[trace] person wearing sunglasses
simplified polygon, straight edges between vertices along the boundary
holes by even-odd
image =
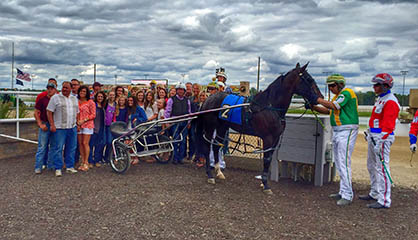
[[[217,82],[215,81],[213,81],[209,83],[207,87],[207,92],[208,90],[209,95],[212,95],[218,92],[219,88],[219,86]]]
[[[365,195],[360,195],[359,198],[366,201],[374,201],[373,203],[367,204],[367,207],[376,209],[389,208],[391,204],[391,188],[389,162],[390,152],[390,148],[394,141],[394,131],[400,108],[398,101],[394,94],[390,90],[393,86],[393,79],[391,75],[387,73],[379,73],[373,77],[372,82],[374,91],[378,98],[376,99],[369,122],[369,128],[366,132],[368,144],[367,167],[370,175],[371,187],[369,194]]]
[[[358,105],[358,100],[356,95],[352,89],[345,87],[345,78],[339,74],[333,74],[327,78],[327,84],[329,89],[334,95],[333,99],[330,102],[319,97],[317,102],[323,106],[312,106],[312,109],[325,114],[330,114],[330,121],[333,131],[332,144],[335,164],[340,177],[340,187],[339,192],[329,195],[329,197],[336,199],[338,207],[351,204],[354,195],[352,185],[351,157],[357,137],[359,128]]]

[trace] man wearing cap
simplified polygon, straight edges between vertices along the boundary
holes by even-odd
[[[208,90],[209,95],[212,95],[218,92],[219,88],[219,86],[217,82],[215,81],[213,81],[209,83],[207,87],[207,92]]]
[[[176,88],[176,95],[168,99],[166,107],[164,114],[164,118],[168,118],[182,115],[191,113],[191,104],[189,98],[185,97],[186,87],[183,83],[178,83],[175,88]],[[182,141],[178,143],[174,143],[174,153],[173,164],[183,164],[183,160],[186,156],[186,150],[187,122],[180,122],[170,128],[171,134],[174,139],[180,139],[180,134],[182,134]]]
[[[48,165],[48,159],[49,145],[46,145],[46,150],[45,148],[46,153],[44,154],[43,167],[41,168],[46,168],[44,167]],[[36,105],[41,98],[43,98],[48,95],[48,91],[47,90],[43,92],[42,92],[36,97],[35,104]],[[49,78],[48,80],[48,84],[51,83],[55,84],[55,86],[57,86],[57,82],[55,78]],[[36,116],[37,112],[35,110],[34,114],[35,120],[38,117],[40,116]]]
[[[327,84],[330,91],[335,95],[331,101],[327,101],[322,98],[318,98],[318,103],[324,106],[312,106],[313,109],[321,113],[327,114],[331,114],[330,118],[333,131],[333,136],[332,140],[334,157],[335,164],[340,177],[340,188],[338,193],[331,194],[330,197],[338,200],[337,205],[342,206],[350,204],[353,199],[351,161],[351,157],[358,133],[359,126],[358,107],[358,100],[356,95],[352,89],[345,87],[345,80],[343,76],[339,74],[333,74],[327,78]]]
[[[48,96],[48,92],[47,90],[39,94],[38,95],[35,101],[35,105],[36,103],[36,102],[40,101],[38,100],[46,96],[47,94]],[[57,82],[55,78],[49,78],[48,80],[48,84],[50,83],[54,83],[55,85],[56,86],[57,86]]]
[[[369,128],[365,133],[367,137],[366,139],[368,143],[367,166],[370,177],[371,187],[369,194],[359,196],[360,200],[370,201],[372,200],[376,202],[367,205],[367,207],[376,209],[387,208],[391,207],[391,183],[389,162],[390,152],[390,148],[394,141],[394,132],[400,108],[398,101],[394,94],[390,90],[393,86],[393,79],[391,75],[387,73],[380,73],[373,77],[372,81],[374,92],[378,97],[374,105],[369,122]]]
[[[93,87],[93,91],[90,95],[90,99],[91,99],[95,100],[94,99],[95,94],[101,91],[101,87],[104,86],[98,82],[94,82]]]
[[[77,129],[76,125],[79,111],[78,99],[70,94],[71,92],[71,82],[66,81],[62,83],[62,90],[60,94],[55,94],[50,100],[47,107],[47,115],[50,126],[51,136],[51,158],[54,162],[55,172],[55,176],[60,177],[62,176],[63,159],[63,148],[65,144],[64,158],[68,173],[74,173],[78,172],[74,168],[74,160],[77,141]]]
[[[53,82],[47,83],[47,95],[41,98],[36,102],[35,107],[35,111],[34,115],[36,120],[36,122],[39,128],[38,139],[38,148],[36,153],[35,170],[35,174],[39,174],[42,172],[43,166],[47,165],[48,169],[52,169],[52,163],[50,162],[48,157],[50,137],[51,136],[50,127],[47,116],[47,107],[51,97],[56,93],[56,86]],[[45,163],[45,159],[47,160]]]

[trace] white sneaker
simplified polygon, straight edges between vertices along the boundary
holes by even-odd
[[[62,171],[60,170],[56,170],[55,173],[56,178],[57,177],[61,177],[62,175]]]
[[[35,174],[41,174],[41,169],[35,169]]]
[[[68,168],[67,167],[66,172],[69,173],[73,174],[79,172],[73,168]]]

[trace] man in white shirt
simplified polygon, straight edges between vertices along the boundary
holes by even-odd
[[[71,95],[72,83],[67,81],[62,83],[62,90],[60,94],[56,94],[52,96],[47,107],[47,115],[50,126],[50,131],[52,132],[51,149],[51,154],[55,169],[55,175],[58,177],[62,176],[63,159],[62,152],[65,144],[64,159],[67,168],[67,172],[72,173],[78,172],[74,168],[74,160],[77,142],[77,132],[76,121],[79,113],[78,100],[77,98]]]

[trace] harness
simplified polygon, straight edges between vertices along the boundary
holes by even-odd
[[[215,135],[215,142],[211,143],[221,147],[225,146],[226,141],[236,144],[232,149],[231,154],[237,151],[243,154],[248,153],[255,154],[259,154],[268,152],[273,151],[280,148],[282,142],[282,138],[283,134],[280,135],[279,140],[277,145],[268,149],[264,150],[261,149],[259,139],[258,142],[258,147],[248,143],[246,143],[245,134],[243,138],[243,132],[246,130],[254,129],[251,123],[254,114],[267,110],[273,114],[280,120],[280,124],[282,124],[285,129],[286,121],[285,116],[288,108],[284,108],[276,107],[272,106],[271,103],[265,104],[259,103],[255,98],[255,96],[251,96],[244,99],[244,103],[250,103],[250,105],[242,108],[242,129],[240,133],[239,137],[237,141],[235,141],[226,136],[223,138]],[[299,73],[300,80],[308,84],[307,76],[303,73]],[[325,130],[325,127],[316,114],[312,111],[316,119],[321,125]],[[297,120],[303,117],[307,110],[307,109],[296,119]],[[256,149],[253,151],[247,151],[247,146]],[[311,104],[311,101],[304,97],[305,103]],[[244,148],[244,152],[237,148],[242,145]],[[307,92],[302,92],[301,95],[308,95]],[[205,136],[204,138],[206,141],[211,142]],[[267,98],[269,98],[270,92],[268,92]],[[244,140],[243,144],[241,141],[241,137]],[[283,79],[286,76],[282,76]],[[228,134],[228,131],[225,133]]]

